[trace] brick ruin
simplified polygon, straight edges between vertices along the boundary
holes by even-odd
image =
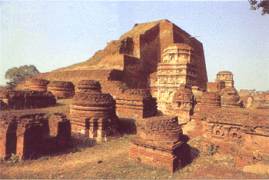
[[[9,120],[2,118],[1,117],[0,126],[0,144],[1,142],[0,149],[0,158],[3,159],[10,157],[11,155],[16,153],[16,132],[17,126],[16,119],[10,118]]]
[[[269,154],[267,143],[263,143],[268,141],[269,136],[269,114],[264,112],[257,111],[258,108],[243,108],[242,102],[245,104],[243,97],[253,97],[255,93],[251,91],[252,94],[244,92],[238,93],[234,85],[232,73],[227,71],[222,71],[217,74],[217,78],[216,82],[208,83],[207,86],[207,90],[201,97],[201,102],[196,103],[194,110],[194,114],[191,118],[196,121],[198,126],[202,125],[202,134],[210,141],[220,146],[223,150],[233,154],[236,157],[240,157],[239,164],[246,163],[247,161],[251,162],[253,157],[254,157],[253,152],[259,152],[261,157],[265,154]],[[241,151],[239,153],[232,150],[240,147]],[[267,99],[263,97],[262,99]]]
[[[47,90],[53,94],[57,99],[61,99],[72,98],[74,94],[74,86],[72,82],[66,81],[51,81],[48,85]]]
[[[167,107],[173,103],[173,99],[174,95],[181,85],[185,85],[187,88],[191,88],[192,86],[196,86],[200,83],[197,82],[198,70],[195,62],[198,57],[193,53],[193,49],[187,44],[184,44],[174,44],[163,50],[162,59],[160,63],[158,63],[157,72],[157,83],[156,81],[157,94],[156,94],[158,105],[158,109],[165,113],[169,113]]]
[[[204,92],[201,97],[201,102],[196,105],[197,107],[195,108],[201,110],[206,109],[211,109],[220,108],[221,106],[221,97],[218,93],[210,92]]]
[[[182,139],[182,130],[177,121],[177,117],[161,116],[156,116],[142,119],[137,122],[137,135],[132,141],[131,147],[129,153],[130,158],[152,166],[166,169],[172,172],[186,165],[190,160],[190,149],[188,145]]]
[[[221,71],[217,73],[217,74],[215,82],[208,82],[207,85],[207,92],[217,93],[217,94],[221,96],[221,106],[224,107],[240,107],[242,106],[242,102],[238,93],[235,87],[234,88],[234,83],[233,76],[232,72],[228,71]]]
[[[27,79],[23,87],[25,91],[26,90],[39,91],[47,91],[47,86],[49,82],[50,81],[48,81],[44,79],[30,78],[28,81]]]
[[[118,119],[116,115],[115,108],[115,101],[111,95],[102,93],[100,84],[98,81],[90,80],[83,80],[78,83],[77,90],[73,99],[72,105],[70,107],[70,114],[72,125],[72,132],[80,134],[86,137],[92,138],[98,141],[106,141],[107,137],[117,134],[117,123]]]
[[[71,128],[70,123],[67,119],[65,115],[60,113],[53,113],[53,114],[41,112],[9,112],[0,114],[0,124],[1,122],[0,130],[0,156],[3,160],[9,158],[13,154],[17,155],[21,159],[25,159],[34,158],[44,153],[50,153],[55,150],[59,150],[64,148],[68,146],[70,140],[71,134]]]
[[[194,96],[191,89],[185,86],[186,85],[181,85],[177,90],[173,97],[173,100],[170,106],[167,107],[168,111],[168,114],[177,115],[177,116],[180,120],[180,122],[178,123],[182,124],[186,123],[191,120],[190,119],[193,112],[194,104]]]
[[[226,107],[240,107],[241,105],[240,97],[237,91],[234,87],[227,87],[223,89],[222,88],[220,95],[221,93],[221,106]]]
[[[228,142],[224,147],[241,146],[247,149],[248,153],[255,149],[268,154],[268,135],[268,114],[257,114],[256,110],[269,108],[269,92],[250,92],[243,95],[235,89],[232,71],[219,71],[214,82],[208,82],[202,42],[197,40],[168,20],[161,20],[148,23],[136,24],[131,30],[124,34],[117,40],[109,42],[103,50],[97,51],[88,61],[50,72],[38,74],[36,78],[25,82],[25,88],[36,91],[14,91],[0,94],[0,107],[7,105],[15,109],[41,107],[54,105],[56,101],[53,94],[59,99],[74,97],[70,106],[70,119],[72,127],[72,133],[95,139],[97,141],[104,141],[110,136],[117,134],[118,124],[118,117],[135,118],[137,127],[137,135],[132,141],[132,145],[130,149],[130,157],[153,166],[164,167],[172,172],[187,163],[189,154],[189,147],[182,138],[181,124],[186,124],[191,120],[202,124],[205,135],[208,139],[221,144]],[[35,115],[25,117],[13,118],[9,121],[3,121],[1,132],[1,142],[6,149],[1,149],[1,153],[8,157],[12,153],[27,154],[31,151],[37,151],[40,147],[37,142],[43,142],[45,136],[69,137],[68,131],[61,131],[63,135],[56,135],[60,127],[66,128],[65,124],[57,126],[64,118],[57,116],[44,120],[43,115]],[[44,121],[49,127],[50,136],[46,133],[42,134]],[[35,133],[39,133],[34,137],[28,136]],[[5,141],[8,139],[16,139],[16,141]],[[76,88],[74,94],[74,84]],[[52,93],[45,92],[47,90]]]
[[[190,57],[191,57],[192,65],[186,65],[191,71],[192,67],[196,68],[196,78],[191,80],[196,80],[195,84],[191,84],[197,86],[201,89],[206,89],[207,75],[203,47],[202,43],[180,28],[168,20],[161,20],[152,22],[136,24],[132,29],[124,34],[117,40],[109,42],[103,50],[98,51],[87,61],[74,65],[56,70],[51,72],[38,74],[38,77],[50,80],[71,81],[76,85],[81,79],[93,79],[99,81],[101,84],[104,92],[111,93],[114,97],[114,92],[111,88],[113,82],[117,81],[124,82],[130,88],[151,89],[149,90],[156,89],[149,84],[156,79],[158,63],[160,63],[162,58],[162,54],[168,46],[178,44],[182,50],[181,55],[180,59],[184,59],[183,56],[188,56],[188,49],[192,49]],[[166,49],[171,52],[175,50]],[[192,72],[188,72],[189,75]],[[157,97],[153,94],[154,97]]]
[[[205,116],[204,112],[209,112],[213,109],[217,109],[221,108],[221,98],[219,94],[214,92],[203,92],[200,98],[200,101],[198,102],[196,102],[196,104],[194,108],[192,117],[190,118],[196,121],[204,120]]]
[[[207,85],[207,91],[209,92],[213,92],[220,93],[223,88],[224,90],[225,86],[225,82],[223,81],[219,81],[215,82],[208,82]]]
[[[246,108],[253,109],[269,109],[269,92],[261,92],[253,90],[240,90],[239,92],[240,100],[242,101],[242,105]]]
[[[56,100],[55,96],[51,93],[47,91],[47,85],[45,85],[49,82],[45,80],[36,79],[32,79],[25,82],[30,82],[34,84],[36,86],[32,86],[34,90],[29,90],[27,83],[23,82],[24,86],[17,89],[18,90],[4,89],[0,89],[0,95],[1,107],[6,107],[4,108],[0,108],[0,110],[7,109],[19,109],[40,108],[52,106],[56,105]],[[45,86],[46,88],[43,87]]]
[[[228,71],[221,71],[217,73],[216,82],[222,82],[220,81],[224,82],[224,87],[234,87],[234,83],[233,76],[232,72]]]
[[[6,101],[8,108],[13,109],[19,109],[38,108],[52,106],[56,104],[56,100],[54,96],[49,92],[33,91],[11,91],[8,93],[7,102]]]
[[[204,121],[204,128],[205,136],[216,144],[218,144],[223,150],[238,156],[244,157],[239,161],[246,161],[253,160],[253,158],[257,152],[262,157],[269,154],[269,144],[264,142],[267,142],[269,137],[269,118],[268,114],[262,114],[244,109],[221,108],[219,109],[215,109],[208,112],[204,112],[205,116]],[[232,152],[235,150],[228,149],[233,147],[240,147],[239,152]]]
[[[136,119],[139,118],[150,117],[156,115],[157,111],[157,106],[156,99],[152,97],[149,91],[150,90],[142,89],[128,89],[119,94],[116,98],[116,110],[117,114],[119,117],[132,118]]]

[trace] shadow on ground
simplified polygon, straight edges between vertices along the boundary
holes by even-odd
[[[136,134],[137,130],[136,129],[135,119],[127,118],[120,118],[119,121],[119,131],[121,135],[128,134]]]

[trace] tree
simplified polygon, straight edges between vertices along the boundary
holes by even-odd
[[[5,78],[10,81],[6,83],[10,87],[15,87],[17,84],[25,79],[36,75],[40,73],[39,72],[37,68],[33,65],[25,65],[18,67],[14,67],[7,70],[5,74]]]
[[[249,0],[250,6],[251,4],[251,9],[254,10],[261,9],[262,11],[262,15],[269,14],[269,0],[258,0],[260,1],[256,0]]]

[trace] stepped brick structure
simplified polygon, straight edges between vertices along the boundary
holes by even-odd
[[[197,67],[195,63],[197,58],[193,53],[193,49],[189,45],[180,43],[181,44],[174,44],[166,48],[163,53],[162,58],[162,62],[158,63],[157,72],[157,85],[158,93],[157,95],[158,109],[167,114],[167,107],[172,104],[174,94],[181,85],[185,85],[185,86],[190,88],[199,84],[197,81],[198,71]]]
[[[99,81],[88,80],[84,80],[79,82],[77,87],[78,89],[73,99],[72,104],[70,108],[70,114],[72,122],[72,129],[73,133],[77,133],[87,137],[95,139],[97,141],[105,141],[108,136],[115,135],[117,132],[117,121],[118,119],[115,112],[115,101],[111,95],[107,94],[101,93],[101,87]]]
[[[25,90],[40,91],[47,91],[47,86],[49,82],[50,81],[48,81],[44,79],[39,79],[34,78],[27,80],[25,83],[24,88]]]
[[[74,94],[74,86],[72,82],[66,81],[51,81],[48,85],[48,91],[52,93],[53,95],[59,99],[61,99],[72,98]]]
[[[34,108],[38,108],[52,106],[56,104],[56,100],[54,96],[49,92],[31,91],[10,91],[8,94],[8,98],[7,103],[9,108],[12,109],[21,109]]]
[[[200,102],[197,103],[194,108],[194,115],[190,118],[197,120],[204,120],[205,116],[206,118],[205,112],[211,111],[213,109],[217,109],[221,108],[221,98],[219,94],[214,92],[203,92],[203,93],[200,99]]]
[[[180,121],[180,124],[185,123],[186,123],[190,120],[190,116],[191,116],[193,112],[194,102],[194,96],[191,89],[188,88],[184,86],[181,86],[176,92],[174,95],[173,99],[173,103],[170,110],[169,114],[175,114],[179,117]]]
[[[49,80],[72,81],[76,85],[82,79],[93,79],[99,81],[102,85],[102,92],[110,93],[115,96],[113,89],[120,82],[126,83],[129,88],[149,88],[150,82],[157,78],[157,66],[162,58],[162,52],[172,44],[185,44],[185,46],[192,49],[192,54],[191,59],[195,59],[194,63],[197,70],[195,79],[192,79],[200,89],[206,89],[207,75],[203,49],[202,43],[168,20],[160,20],[152,22],[136,24],[131,30],[124,34],[117,40],[109,42],[104,49],[96,52],[88,61],[84,62],[64,68],[59,69],[48,73],[42,73],[37,76],[40,78],[44,78]],[[183,46],[182,47],[184,52],[182,58],[186,54]]]
[[[204,92],[201,98],[201,105],[207,107],[216,108],[221,106],[221,99],[219,94],[218,93],[208,92]]]
[[[220,93],[223,88],[225,88],[225,82],[223,81],[219,81],[217,82],[208,82],[207,85],[207,91],[210,92],[215,92]]]
[[[239,107],[241,106],[240,97],[238,94],[237,90],[233,87],[228,87],[224,88],[221,92],[221,106],[226,107]]]
[[[158,117],[154,117],[142,119],[142,120],[137,122],[137,133],[136,137],[132,140],[132,144],[129,153],[130,158],[152,166],[164,168],[172,172],[181,167],[187,164],[190,158],[190,151],[189,147],[181,138],[182,134],[182,130],[178,124],[177,117],[160,116]]]
[[[33,158],[38,156],[44,153],[52,152],[52,150],[58,150],[66,147],[69,143],[71,135],[71,128],[69,120],[67,120],[65,115],[58,113],[53,114],[35,111],[29,112],[17,111],[10,111],[12,112],[0,113],[0,145],[0,157],[5,159],[10,157],[12,154],[16,154],[20,159],[24,159]]]
[[[120,117],[133,118],[141,118],[150,117],[156,115],[157,111],[157,106],[156,99],[152,97],[149,91],[150,90],[140,89],[130,89],[126,90],[121,94],[116,97],[116,109],[117,115]]]
[[[101,93],[101,86],[99,82],[98,81],[90,80],[83,80],[79,82],[77,86],[76,93],[91,93],[93,94],[97,93]]]
[[[225,85],[225,87],[234,87],[234,83],[233,76],[232,72],[228,71],[221,71],[217,73],[216,82],[218,82],[223,81]]]

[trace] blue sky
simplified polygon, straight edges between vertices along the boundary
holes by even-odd
[[[181,2],[101,2],[79,1],[0,1],[0,20],[1,24],[0,35],[0,84],[5,83],[4,74],[8,68],[26,64],[33,64],[42,72],[44,72],[86,60],[97,50],[104,48],[107,42],[118,38],[123,33],[131,29],[134,24],[137,23],[161,19],[168,19],[194,36],[202,42],[204,46],[209,81],[215,80],[215,74],[221,70],[229,70],[233,72],[235,77],[235,84],[238,89],[244,88],[262,90],[269,90],[269,15],[262,16],[259,11],[251,11],[247,0],[238,2],[225,1]]]

